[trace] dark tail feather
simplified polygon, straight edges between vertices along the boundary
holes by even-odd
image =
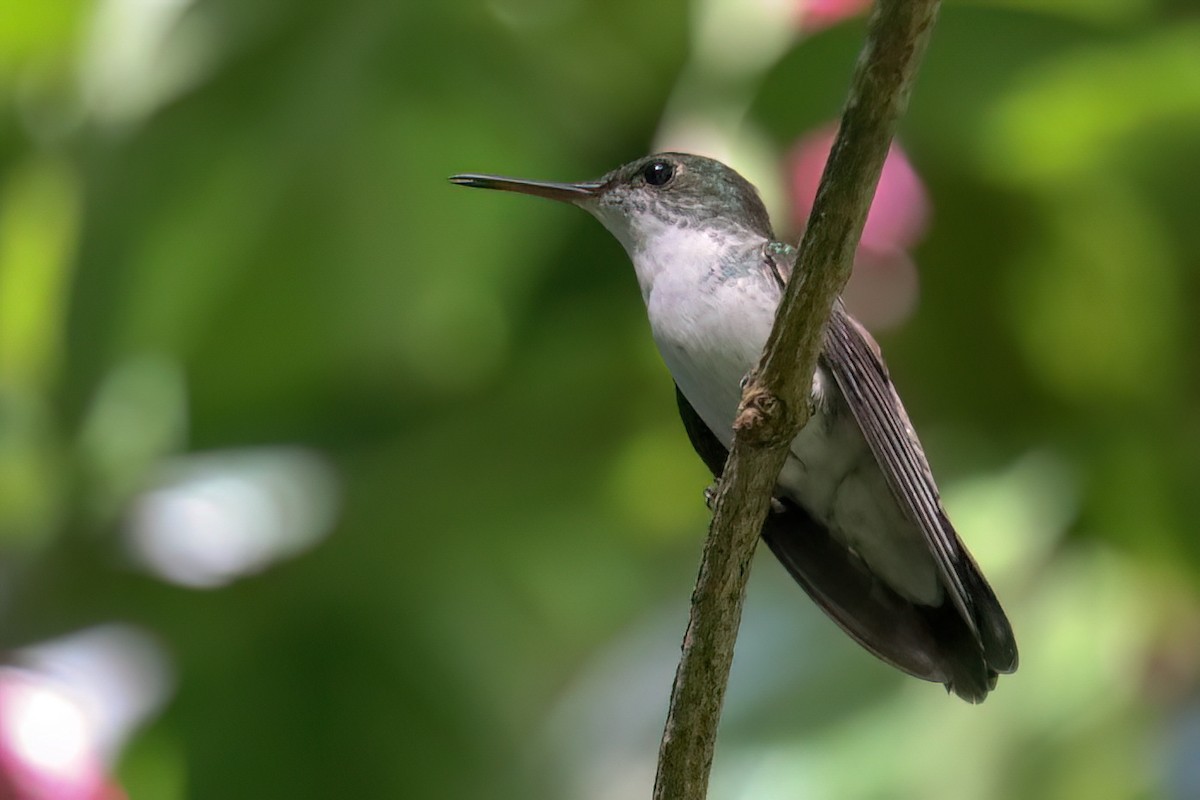
[[[997,673],[986,664],[980,644],[954,606],[946,600],[939,606],[921,606],[899,596],[872,574],[855,554],[838,543],[803,509],[785,500],[780,511],[772,512],[764,526],[763,538],[781,563],[829,617],[864,648],[891,665],[915,677],[945,684],[949,690],[968,702],[980,703],[995,685]]]
[[[863,647],[887,663],[915,677],[941,683],[967,702],[980,703],[995,685],[998,673],[1015,669],[1015,650],[1004,645],[1012,642],[1011,633],[998,630],[989,621],[1005,617],[986,613],[988,600],[998,610],[997,600],[972,563],[969,572],[982,589],[979,595],[984,605],[978,614],[981,644],[953,605],[947,601],[936,607],[918,605],[901,597],[876,578],[853,553],[833,540],[825,529],[802,508],[785,500],[780,511],[770,513],[761,535],[781,563],[830,618]],[[715,476],[721,475],[728,452],[677,389],[676,393],[680,414],[692,445]]]
[[[965,584],[972,601],[974,617],[984,656],[990,668],[1001,674],[1013,673],[1018,667],[1018,653],[1013,633],[1009,621],[993,591],[968,553],[968,566],[960,574],[965,573]]]

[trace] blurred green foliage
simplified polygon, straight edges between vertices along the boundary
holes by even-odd
[[[650,342],[635,285],[618,245],[587,216],[543,203],[457,191],[444,177],[468,169],[568,180],[593,177],[652,148],[657,129],[711,112],[743,142],[756,180],[796,137],[836,116],[863,32],[858,20],[810,36],[778,34],[795,15],[781,14],[760,60],[714,57],[755,51],[758,33],[702,24],[730,13],[720,1],[282,2],[278,0],[44,0],[0,9],[0,639],[10,649],[102,621],[123,620],[153,631],[169,652],[179,685],[164,713],[134,738],[117,767],[131,798],[529,797],[611,798],[646,795],[706,514],[700,494],[708,479],[675,421],[671,386]],[[957,521],[1013,615],[1024,662],[983,707],[968,708],[875,662],[838,633],[766,557],[755,572],[715,773],[713,798],[1194,798],[1200,707],[1200,491],[1200,314],[1200,15],[1192,4],[1167,0],[948,2],[901,137],[935,204],[934,228],[918,252],[922,294],[917,315],[882,343]],[[175,458],[282,443],[319,452],[337,474],[341,509],[328,539],[306,553],[215,589],[184,588],[148,574],[131,549],[129,511]]]

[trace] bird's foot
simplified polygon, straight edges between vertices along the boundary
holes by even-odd
[[[704,494],[705,504],[710,511],[713,511],[719,489],[719,485],[715,482],[704,489]],[[786,509],[781,500],[773,496],[770,500],[770,513],[779,514],[784,513]]]

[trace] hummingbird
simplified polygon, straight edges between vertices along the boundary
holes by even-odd
[[[858,644],[885,662],[912,676],[938,683],[969,703],[983,702],[1001,674],[1015,671],[1018,659],[1014,634],[999,601],[946,515],[924,451],[889,376],[878,344],[838,299],[834,305],[812,383],[810,419],[791,442],[789,455],[777,480],[762,536],[772,552],[817,605]],[[670,152],[640,158],[590,182],[558,183],[480,174],[451,176],[453,184],[528,194],[575,205],[591,213],[615,236],[631,259],[656,345],[674,381],[677,406],[691,444],[717,480],[724,468],[745,379],[759,361],[798,250],[776,239],[766,209],[755,187],[731,168],[707,157]]]

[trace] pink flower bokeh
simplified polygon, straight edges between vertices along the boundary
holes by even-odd
[[[108,778],[106,766],[91,735],[86,712],[66,686],[40,673],[9,667],[0,667],[0,797],[4,800],[126,800],[126,794]]]
[[[844,20],[864,13],[870,7],[870,0],[801,0],[798,4],[798,25],[803,31],[811,33],[826,29]]]
[[[931,215],[930,201],[923,183],[900,146],[893,142],[884,165],[879,184],[868,215],[855,261],[855,269],[843,295],[849,309],[870,328],[881,329],[896,327],[909,317],[915,307],[919,290],[918,275],[910,251],[925,235]],[[793,222],[798,227],[804,226],[811,211],[822,173],[834,140],[836,126],[828,125],[803,137],[792,148],[787,161],[788,186]]]

